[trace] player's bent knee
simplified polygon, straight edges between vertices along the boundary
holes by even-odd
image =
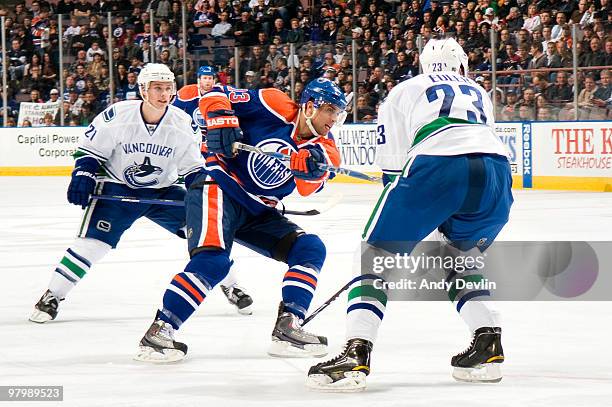
[[[220,250],[209,250],[207,251],[201,251],[193,256],[185,268],[185,272],[196,274],[201,280],[210,286],[206,288],[212,289],[227,276],[232,262],[231,261],[227,252]]]
[[[309,234],[303,234],[297,238],[289,251],[287,258],[287,263],[289,266],[298,265],[309,265],[319,270],[321,269],[326,257],[326,249],[325,245],[317,235]]]
[[[111,245],[96,239],[90,238],[76,238],[71,248],[72,250],[80,256],[88,260],[92,264],[96,263],[102,259],[112,248]]]

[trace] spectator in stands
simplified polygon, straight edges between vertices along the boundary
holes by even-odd
[[[75,16],[80,17],[87,17],[91,15],[93,11],[93,7],[91,3],[90,3],[86,0],[79,0],[79,1],[75,6],[74,4],[73,12]]]
[[[586,52],[582,61],[582,66],[604,66],[606,63],[606,56],[601,50],[601,41],[598,37],[593,37],[590,41],[590,52]],[[595,77],[597,77],[597,71],[594,71]]]
[[[32,89],[30,92],[30,98],[28,102],[33,103],[44,103],[44,102],[41,97],[41,92],[37,89]]]
[[[209,6],[208,2],[203,2],[199,11],[195,15],[193,23],[196,28],[207,27],[212,27],[217,21],[217,16],[214,12],[213,8]]]
[[[516,91],[513,89],[509,89],[506,93],[506,101],[500,113],[503,115],[503,120],[508,121],[514,121],[518,118],[517,97]]]
[[[240,20],[234,24],[234,36],[238,45],[243,46],[248,46],[254,44],[254,37],[256,32],[256,28],[255,23],[251,20],[249,11],[243,11],[240,15]]]
[[[227,20],[229,20],[229,14],[225,11],[219,14],[219,21],[213,26],[212,30],[211,35],[216,38],[226,38],[232,35],[232,28],[233,30],[231,23]]]
[[[101,49],[98,42],[94,41],[86,52],[86,62],[89,63],[94,61],[94,55],[98,54],[102,57],[106,56],[105,55],[105,50]]]
[[[42,126],[47,127],[52,127],[57,125],[54,122],[54,118],[52,114],[47,112],[43,118],[43,121]]]
[[[19,81],[23,79],[25,73],[27,58],[27,51],[21,48],[21,42],[17,39],[11,40],[11,49],[7,53],[7,57],[9,62],[9,66],[10,80],[15,81]]]
[[[282,43],[286,43],[287,41],[288,35],[288,31],[285,27],[284,22],[282,18],[277,18],[274,20],[274,24],[272,29],[269,34],[272,38],[276,36],[280,37]]]
[[[59,91],[55,88],[51,90],[49,94],[49,100],[45,103],[55,103],[59,101]]]
[[[127,85],[123,87],[122,92],[124,100],[134,100],[141,99],[139,92],[137,81],[137,74],[134,72],[128,72],[128,81]]]
[[[557,73],[556,77],[556,81],[554,85],[551,85],[547,94],[548,99],[557,103],[568,102],[573,100],[573,94],[572,87],[568,84],[567,73],[562,71]]]
[[[81,27],[79,26],[77,17],[71,17],[70,20],[70,24],[66,29],[63,34],[63,39],[67,42],[71,41],[73,36],[80,34],[81,30]]]
[[[580,119],[588,119],[592,107],[595,106],[594,101],[594,95],[597,90],[597,86],[596,84],[594,75],[589,74],[584,81],[584,89],[579,93],[578,98],[578,105],[581,112]]]
[[[533,107],[528,105],[522,104],[521,104],[519,108],[519,118],[518,116],[519,121],[530,121],[534,120],[534,105]]]
[[[533,3],[528,6],[528,10],[527,17],[524,21],[523,28],[531,32],[535,31],[539,29],[541,25],[541,21],[539,16],[537,12],[537,6]]]
[[[290,22],[290,29],[287,35],[287,42],[295,44],[297,48],[301,47],[305,40],[305,35],[304,30],[300,27],[300,23],[297,18],[293,18]]]
[[[606,107],[606,102],[612,95],[612,82],[610,79],[611,75],[611,71],[608,69],[604,69],[600,75],[600,84],[596,90],[593,95],[593,104],[599,107]]]
[[[558,11],[555,18],[556,24],[553,26],[551,35],[553,40],[557,40],[561,38],[563,31],[563,30],[567,23],[565,14],[563,12],[559,11]]]

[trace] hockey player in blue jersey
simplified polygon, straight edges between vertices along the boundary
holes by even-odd
[[[187,345],[174,341],[174,332],[192,315],[214,286],[224,279],[231,265],[230,254],[234,241],[289,266],[282,283],[282,298],[268,353],[274,356],[322,356],[326,354],[327,338],[303,331],[300,324],[310,305],[325,258],[326,251],[323,242],[315,235],[307,233],[274,209],[281,199],[297,189],[301,195],[307,196],[321,189],[331,174],[319,168],[319,162],[339,166],[340,155],[332,139],[328,137],[329,131],[344,113],[346,100],[340,89],[329,80],[320,78],[307,85],[299,105],[277,89],[246,90],[223,87],[206,94],[200,99],[199,107],[208,127],[205,175],[198,176],[189,187],[186,199],[189,246],[191,258],[184,271],[174,277],[165,293],[154,322],[142,338],[136,360],[158,362],[172,362],[186,357]],[[290,168],[274,158],[243,151],[235,152],[233,146],[237,140],[265,150],[291,154]]]
[[[199,130],[192,127],[188,117],[184,112],[169,104],[176,91],[173,73],[164,64],[147,64],[138,75],[138,83],[143,99],[116,103],[98,115],[84,133],[75,156],[76,160],[67,194],[68,201],[85,209],[79,234],[55,268],[47,290],[35,306],[30,318],[33,322],[44,323],[56,318],[59,304],[93,266],[118,244],[123,234],[137,219],[147,218],[167,230],[184,238],[185,212],[183,207],[127,203],[90,198],[93,193],[159,199],[184,200],[185,189],[175,184],[179,176],[188,177],[201,170],[204,164],[199,147]]]
[[[178,92],[172,104],[189,114],[192,119],[192,126],[201,128],[200,129],[204,138],[206,133],[206,126],[199,109],[199,101],[202,96],[213,89],[215,82],[216,71],[214,67],[210,66],[201,66],[198,71],[197,76],[198,83],[184,86]],[[241,287],[238,284],[234,266],[230,268],[228,275],[219,285],[230,303],[236,307],[239,313],[249,315],[252,313],[251,308],[253,302],[251,296]]]
[[[392,90],[379,109],[377,163],[383,171],[387,184],[364,230],[365,251],[369,253],[410,253],[416,244],[434,232],[442,243],[442,252],[458,258],[481,254],[494,240],[508,220],[512,201],[510,168],[504,145],[495,134],[492,102],[481,87],[466,76],[468,58],[458,43],[452,39],[430,40],[425,46],[420,59],[424,73],[401,83]],[[348,294],[346,342],[344,350],[335,358],[311,367],[307,379],[308,387],[325,391],[356,391],[365,389],[366,377],[370,372],[370,355],[385,312],[387,293],[379,283],[379,277],[366,271],[352,279]],[[467,288],[449,291],[448,296],[473,335],[473,341],[467,350],[452,357],[453,377],[459,381],[480,382],[496,382],[502,379],[500,364],[504,361],[498,317],[481,301],[490,297],[490,291]],[[454,283],[463,273],[445,269],[447,282]],[[468,278],[483,279],[477,269]]]

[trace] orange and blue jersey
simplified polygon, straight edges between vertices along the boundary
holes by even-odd
[[[237,117],[244,136],[243,143],[255,146],[264,150],[290,154],[302,148],[317,148],[323,152],[329,165],[340,166],[340,155],[330,134],[326,137],[317,137],[306,140],[297,140],[297,126],[299,106],[280,90],[271,88],[255,90],[238,89],[225,86],[216,88],[201,97],[199,103],[200,112],[205,119],[207,112],[222,109],[231,109]],[[224,191],[242,204],[252,213],[256,214],[275,206],[283,198],[293,192],[296,188],[301,195],[309,195],[320,190],[331,174],[327,173],[318,180],[307,180],[295,178],[289,168],[282,162],[274,158],[254,153],[240,151],[237,156],[230,158],[215,154],[204,152],[206,159],[206,169]]]
[[[183,87],[178,91],[172,103],[174,106],[178,107],[192,117],[192,127],[194,128],[199,127],[205,136],[206,124],[199,110],[199,101],[201,96],[198,84],[191,84]]]

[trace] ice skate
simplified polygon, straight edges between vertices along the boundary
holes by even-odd
[[[474,333],[473,339],[468,349],[457,355],[452,357],[451,364],[454,368],[452,375],[457,381],[492,383],[498,382],[502,380],[501,365],[504,360],[503,349],[501,343],[501,328],[497,327],[483,327],[478,329]]]
[[[134,360],[152,363],[168,363],[180,361],[185,358],[187,351],[187,344],[174,341],[174,329],[170,324],[165,322],[160,319],[156,319],[152,324],[141,340],[138,353],[134,356]]]
[[[230,304],[236,306],[238,313],[245,315],[252,315],[252,310],[251,306],[253,302],[252,298],[240,287],[236,285],[230,286],[228,287],[221,285],[221,289],[227,298]]]
[[[63,300],[56,297],[49,291],[51,290],[47,290],[40,299],[35,306],[35,309],[31,315],[30,314],[29,320],[36,323],[44,323],[55,319],[58,312],[59,302]]]
[[[296,315],[286,310],[283,303],[281,302],[278,315],[275,326],[272,333],[272,343],[268,351],[268,355],[279,357],[321,357],[327,355],[327,338],[307,332],[301,328],[301,321]]]
[[[306,382],[306,386],[314,390],[329,392],[355,392],[365,390],[366,384],[366,377],[370,371],[370,354],[372,350],[373,344],[369,341],[362,339],[357,338],[348,340],[342,352],[334,358],[328,361],[312,366],[309,370]]]

